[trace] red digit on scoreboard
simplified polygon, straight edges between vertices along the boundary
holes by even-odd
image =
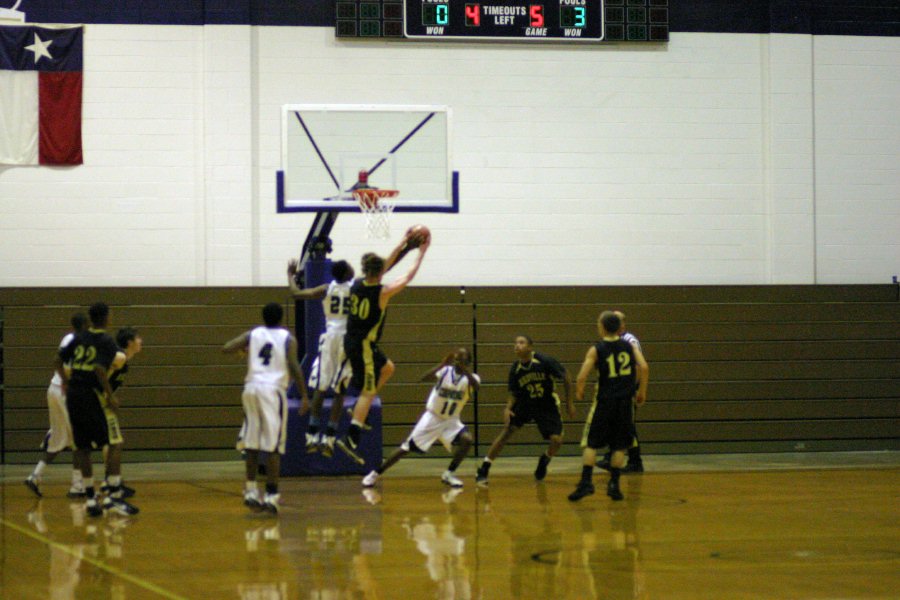
[[[480,26],[480,4],[465,4],[465,22],[467,26]]]
[[[530,26],[539,28],[544,27],[543,5],[530,5],[529,10],[530,20]]]

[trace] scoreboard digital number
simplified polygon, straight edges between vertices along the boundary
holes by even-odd
[[[524,39],[563,41],[600,41],[604,39],[604,17],[603,0],[404,0],[404,37],[418,39],[496,39],[501,40]]]

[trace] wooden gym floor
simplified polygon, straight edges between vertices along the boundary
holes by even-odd
[[[69,471],[65,465],[53,465],[45,476],[43,500],[37,501],[21,482],[30,470],[24,466],[1,466],[0,595],[3,599],[141,598],[340,599],[653,599],[900,598],[900,452],[646,457],[647,473],[622,477],[626,501],[613,503],[603,494],[604,475],[595,476],[599,493],[574,504],[565,499],[578,478],[578,459],[557,458],[545,483],[532,480],[535,459],[500,458],[494,467],[489,490],[475,490],[473,459],[459,469],[467,485],[458,495],[439,482],[446,459],[402,460],[373,491],[362,492],[358,478],[290,478],[282,482],[283,512],[276,518],[251,515],[241,504],[241,463],[125,464],[126,481],[139,491],[133,500],[143,511],[132,518],[109,515],[91,520],[65,496]]]

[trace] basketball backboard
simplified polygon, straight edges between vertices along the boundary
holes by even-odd
[[[399,190],[399,195],[393,199],[396,212],[458,212],[458,191],[457,178],[450,165],[450,109],[445,106],[375,105],[297,105],[282,106],[282,170],[277,173],[278,212],[343,211],[358,211],[359,207],[351,192],[362,170],[368,172],[368,185],[377,188]]]

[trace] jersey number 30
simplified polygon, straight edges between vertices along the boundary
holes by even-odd
[[[350,310],[351,314],[363,320],[367,319],[370,313],[370,302],[368,298],[362,298],[361,301],[359,296],[353,295],[351,298],[351,305]]]

